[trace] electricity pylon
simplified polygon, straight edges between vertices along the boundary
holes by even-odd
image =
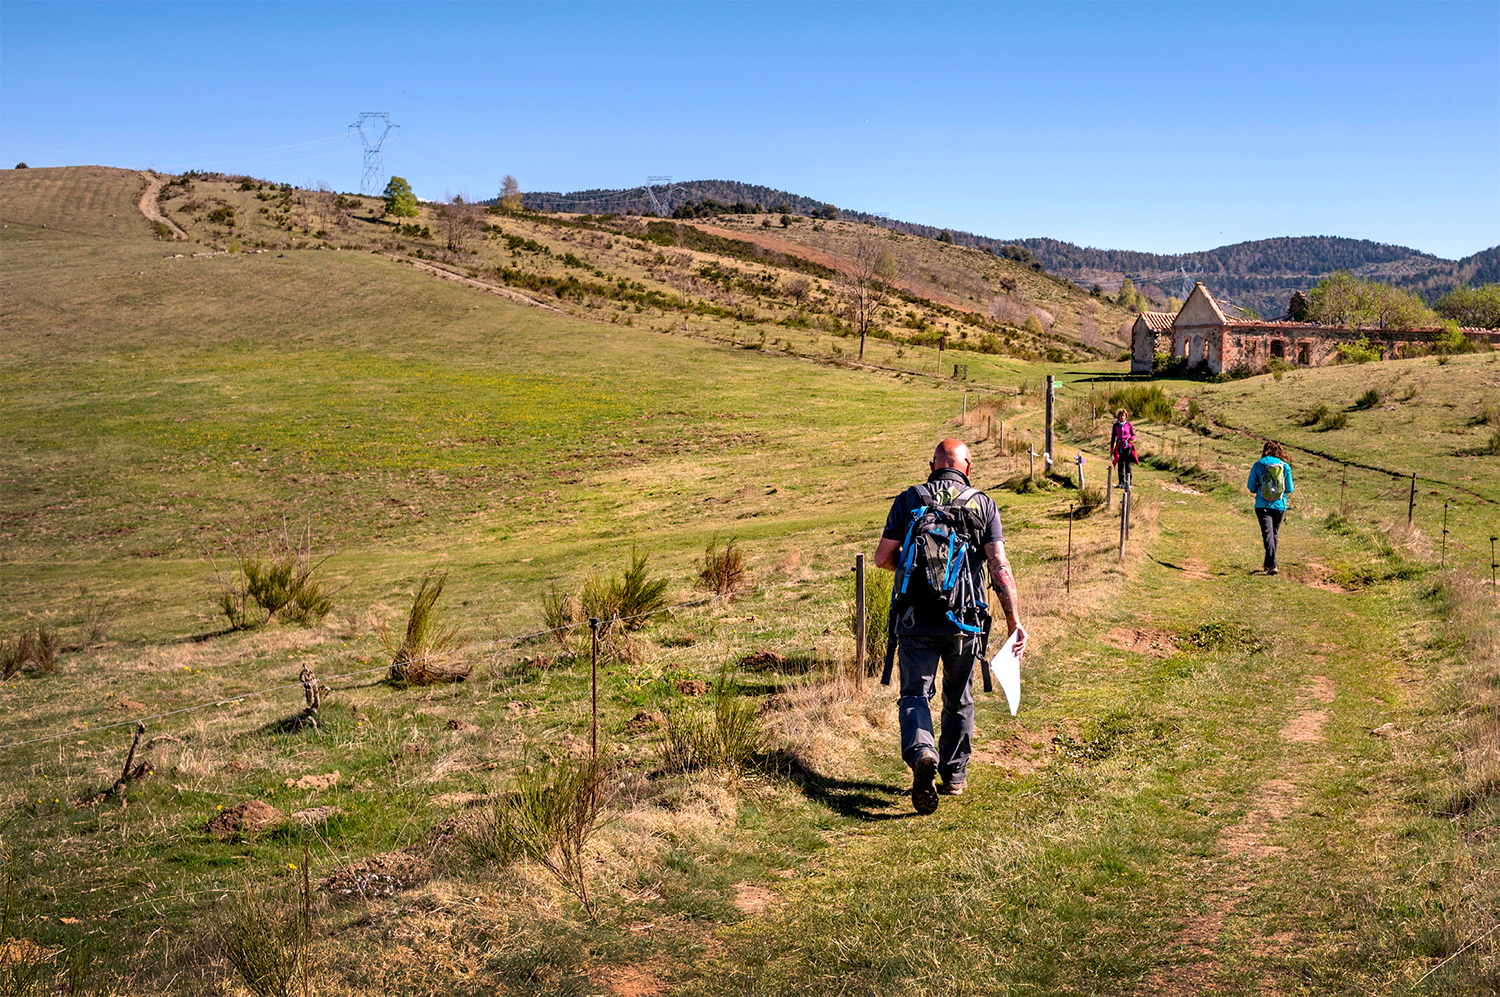
[[[397,130],[400,126],[390,123],[390,112],[360,112],[358,120],[348,127],[358,131],[363,142],[364,154],[360,193],[367,195],[376,195],[382,191],[384,174],[382,146],[391,130]],[[370,133],[366,132],[366,122],[370,124]],[[372,134],[377,131],[380,135],[372,139]]]
[[[649,176],[647,180],[646,192],[656,215],[660,217],[670,217],[670,190],[671,176]],[[662,198],[658,199],[653,187],[658,184],[666,185],[668,189],[664,192]]]

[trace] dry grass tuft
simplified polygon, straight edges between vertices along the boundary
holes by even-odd
[[[723,598],[730,596],[744,585],[746,572],[742,552],[736,545],[736,540],[732,537],[720,548],[717,533],[706,545],[699,572],[699,587]]]
[[[713,706],[708,709],[692,706],[676,710],[668,715],[664,767],[670,771],[719,770],[737,772],[750,765],[763,748],[763,729],[754,703],[744,698],[726,677],[721,677],[716,685]]]
[[[808,769],[825,776],[852,777],[863,771],[870,751],[881,738],[892,738],[897,724],[894,689],[868,682],[859,682],[830,665],[819,679],[792,688],[775,696],[775,708],[762,716],[767,742]],[[880,747],[888,751],[892,745],[882,743]]]
[[[55,670],[57,654],[61,646],[60,638],[56,632],[44,626],[23,630],[14,643],[0,640],[0,680],[7,680],[26,669],[35,674],[50,674]]]
[[[379,626],[379,636],[393,657],[390,678],[400,684],[422,686],[462,681],[470,675],[473,665],[443,663],[442,656],[464,648],[458,641],[456,627],[444,627],[439,601],[448,575],[429,572],[422,580],[414,597],[403,638],[398,643],[383,620]]]

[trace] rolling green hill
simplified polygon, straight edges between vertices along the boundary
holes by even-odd
[[[1012,254],[1086,289],[1096,283],[1113,294],[1127,277],[1162,304],[1169,295],[1183,296],[1182,272],[1208,284],[1218,299],[1272,318],[1283,314],[1293,291],[1308,291],[1318,280],[1340,268],[1416,292],[1431,304],[1455,286],[1500,282],[1500,246],[1454,261],[1404,247],[1365,240],[1325,236],[1269,238],[1175,255],[1088,248],[1049,238],[996,238],[873,215],[840,205],[840,217],[927,239],[947,238],[955,244],[999,255]],[[767,211],[780,205],[798,215],[813,216],[829,206],[819,199],[735,181],[709,180],[664,184],[652,189],[668,208],[716,201],[724,205],[753,204]],[[630,190],[597,190],[524,194],[527,205],[545,210],[649,214],[655,207],[643,187]]]
[[[1163,422],[1142,420],[1130,539],[1120,548],[1117,492],[1101,507],[1109,419],[1125,364],[1082,351],[1064,364],[973,351],[970,381],[921,374],[917,344],[879,339],[882,365],[847,363],[848,337],[785,325],[796,349],[747,333],[795,312],[792,297],[735,289],[738,319],[708,266],[824,288],[862,232],[852,222],[762,231],[755,216],[629,230],[574,216],[488,215],[467,249],[449,249],[434,205],[400,231],[363,200],[198,176],[173,185],[161,206],[198,241],[162,241],[138,211],[140,174],[84,169],[0,171],[0,731],[0,891],[5,907],[0,976],[17,993],[248,994],[266,972],[292,993],[807,995],[1494,993],[1497,961],[1496,621],[1484,538],[1500,531],[1489,451],[1496,354],[1426,358],[1226,383],[1156,382]],[[896,751],[897,695],[854,667],[851,566],[873,550],[892,495],[924,475],[933,442],[956,434],[974,445],[974,480],[997,499],[1030,633],[1019,712],[979,691],[968,791],[918,819]],[[890,243],[910,256],[902,309],[957,323],[982,288],[957,268],[1059,309],[1076,291],[961,245]],[[1297,490],[1283,530],[1282,575],[1267,577],[1242,480],[1264,434],[1291,443]],[[274,594],[267,569],[286,557],[312,572],[331,608],[231,624],[224,597]],[[392,677],[419,588],[441,576],[446,651],[428,645],[429,684]],[[598,598],[641,555],[670,605],[630,629]],[[1058,475],[1031,474],[1048,374],[1058,378]],[[716,594],[701,575],[731,539],[744,560],[738,589]],[[1315,403],[1349,410],[1346,428],[1319,432],[1291,417]],[[537,829],[578,818],[588,832],[579,851]],[[582,601],[606,618],[596,674]],[[1395,472],[1420,471],[1413,530]],[[595,674],[602,767],[590,767]],[[306,710],[308,674],[325,689],[316,712]],[[1380,406],[1358,407],[1361,383],[1376,385]]]

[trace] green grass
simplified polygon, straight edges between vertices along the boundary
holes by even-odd
[[[202,831],[219,809],[255,797],[288,812],[320,804],[343,808],[309,845],[316,881],[364,856],[407,849],[432,859],[433,881],[395,896],[342,905],[319,895],[316,952],[323,992],[603,992],[626,969],[692,994],[1149,993],[1204,958],[1219,991],[1484,993],[1493,990],[1494,797],[1452,742],[1487,680],[1455,586],[1433,582],[1432,513],[1450,501],[1452,558],[1473,569],[1481,530],[1494,531],[1494,479],[1453,428],[1477,417],[1493,358],[1461,355],[1445,367],[1365,365],[1417,385],[1380,387],[1385,407],[1348,411],[1348,429],[1321,434],[1291,417],[1318,403],[1342,413],[1366,386],[1341,367],[1211,386],[1163,382],[1173,424],[1145,427],[1135,481],[1136,531],[1122,564],[1108,513],[1073,522],[1073,591],[1063,591],[1072,488],[999,489],[1027,460],[977,441],[975,479],[998,498],[1032,636],[1020,716],[981,693],[970,791],[922,820],[910,814],[891,691],[847,676],[852,555],[871,551],[892,494],[923,475],[933,441],[957,433],[978,441],[990,415],[1039,443],[1039,384],[1050,371],[1079,416],[1056,448],[1065,465],[1081,447],[1095,483],[1110,416],[1089,420],[1121,364],[1045,368],[993,361],[1029,393],[960,422],[961,399],[951,389],[700,339],[540,312],[434,279],[368,253],[317,251],[169,260],[175,248],[92,207],[72,227],[2,229],[0,401],[4,637],[44,622],[68,643],[53,673],[6,682],[0,745],[59,732],[66,737],[0,750],[0,838],[15,854],[26,937],[73,953],[101,931],[121,954],[108,962],[120,991],[198,993],[218,988],[228,969],[203,957],[211,923],[247,886],[291,885],[304,836],[293,829],[219,842]],[[542,594],[623,572],[639,547],[676,601],[700,599],[699,562],[711,538],[731,536],[744,553],[750,589],[732,599],[673,610],[615,645],[599,669],[600,738],[612,762],[606,820],[590,846],[592,919],[535,865],[479,866],[450,843],[468,793],[503,802],[523,772],[584,752],[591,736],[589,642],[489,643],[537,627]],[[335,607],[323,624],[224,633],[207,552],[264,543],[307,522]],[[1243,478],[1260,445],[1224,423],[1373,463],[1410,461],[1423,472],[1417,541],[1377,528],[1404,513],[1407,493],[1372,471],[1341,488],[1339,464],[1298,453],[1279,578],[1265,578]],[[465,683],[398,689],[373,619],[400,629],[422,577],[446,571],[443,614],[471,644]],[[731,763],[670,773],[669,717],[764,728],[761,750],[740,737]],[[119,803],[74,808],[118,778],[133,718],[206,704],[150,723],[152,774]],[[0,176],[0,214],[55,219],[64,189],[16,187]],[[332,685],[314,727],[300,722],[304,665]],[[129,178],[75,178],[100,205],[133,204]],[[780,667],[735,673],[733,665],[757,650],[779,654]],[[336,771],[331,789],[299,789],[289,781]]]

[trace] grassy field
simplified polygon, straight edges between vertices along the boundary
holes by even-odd
[[[1166,382],[1180,417],[1146,429],[1132,541],[1117,560],[1117,520],[1101,509],[1069,523],[1079,490],[1058,480],[1026,488],[1023,441],[1039,442],[1041,379],[1055,373],[1069,427],[1056,450],[1062,467],[1081,451],[1096,485],[1116,362],[1047,367],[985,357],[993,391],[841,365],[779,349],[531,309],[366,252],[295,249],[181,258],[132,211],[145,183],[132,173],[0,174],[1,425],[0,638],[55,631],[66,649],[3,683],[0,832],[9,871],[1,978],[16,992],[248,993],[222,939],[254,916],[305,942],[313,992],[487,994],[1491,993],[1500,977],[1495,960],[1495,594],[1476,583],[1478,536],[1497,532],[1494,457],[1468,456],[1496,369],[1489,355],[1312,371],[1216,386]],[[850,564],[873,549],[891,495],[922,475],[933,441],[954,433],[976,441],[976,481],[998,498],[1032,633],[1020,715],[981,693],[971,791],[925,819],[911,814],[891,691],[850,675]],[[607,643],[599,680],[606,820],[585,851],[588,909],[537,861],[500,862],[464,846],[518,795],[589,752],[587,629],[519,643],[507,638],[541,628],[541,598],[623,570],[635,549],[683,606]],[[232,630],[216,604],[236,553],[265,554],[284,527],[309,532],[334,604],[321,623]],[[1266,578],[1242,480],[1259,447],[1251,432],[1423,477],[1416,532],[1388,484],[1341,487],[1337,463],[1297,455],[1298,493],[1284,531],[1283,575]],[[414,589],[431,570],[447,572],[442,609],[468,647],[444,660],[473,668],[467,682],[414,687],[391,683],[380,624],[402,630]],[[754,718],[749,747],[725,765],[680,765],[682,740],[718,710]],[[1372,375],[1418,386],[1324,434],[1288,418],[1298,406],[1346,404]],[[748,590],[710,602],[695,582],[705,544],[733,536],[748,557]],[[210,834],[211,823],[253,799],[287,814],[323,806],[339,812]],[[1431,513],[1445,499],[1453,512],[1461,571],[1440,571]],[[138,717],[154,772],[101,800],[119,777]],[[330,685],[315,727],[303,721],[302,668]]]

